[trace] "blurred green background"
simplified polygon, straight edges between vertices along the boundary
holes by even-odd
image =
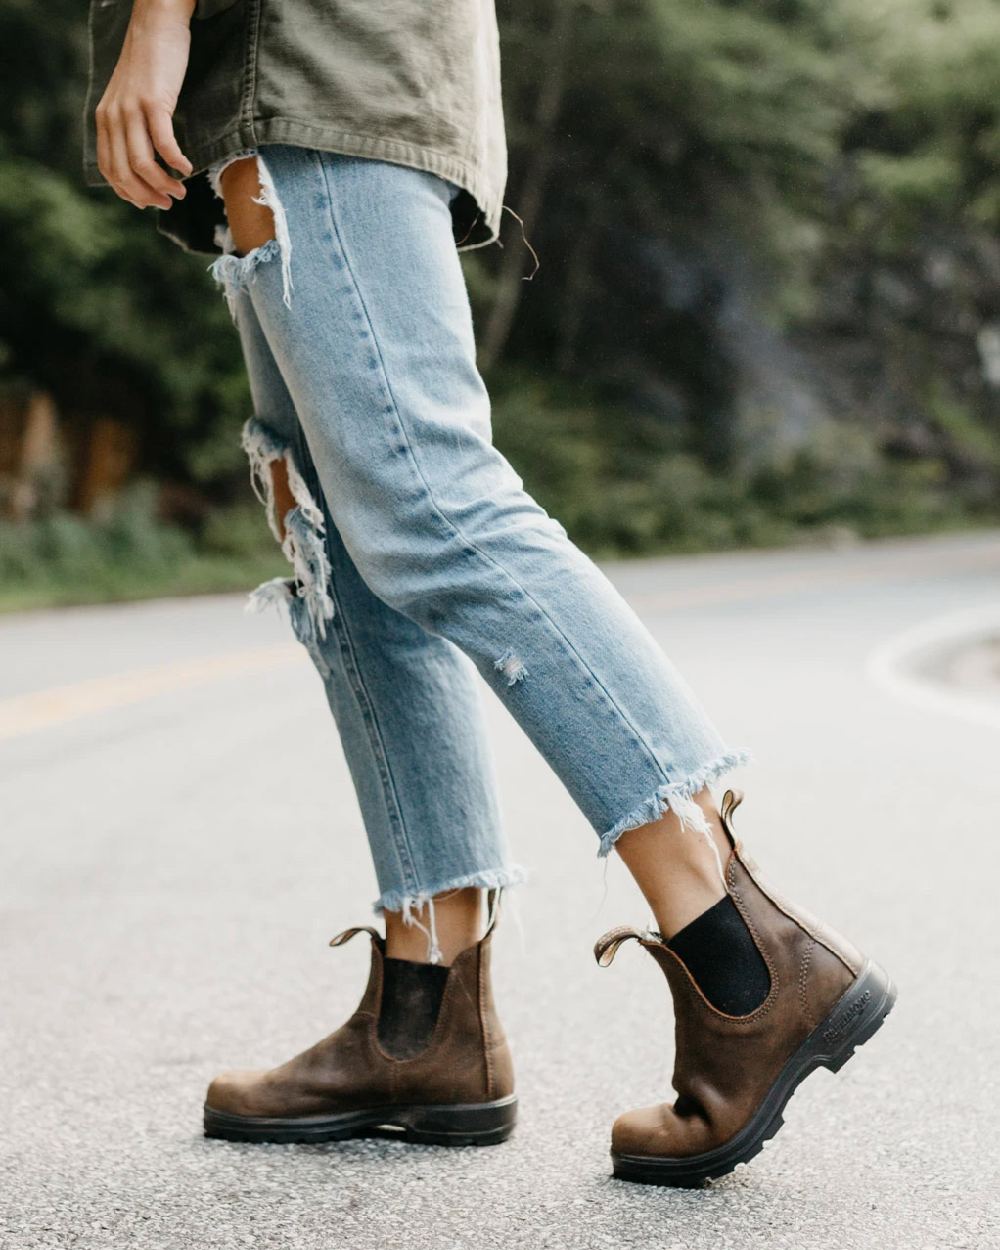
[[[511,169],[506,200],[521,216],[542,264],[536,276],[516,223],[508,216],[503,246],[465,254],[483,365],[495,400],[495,439],[542,503],[596,556],[853,538],[996,522],[1000,516],[1000,5],[980,0],[499,0]],[[80,124],[86,64],[85,6],[78,0],[3,0],[0,19],[5,105],[0,136],[0,606],[8,608],[149,594],[244,588],[283,567],[250,494],[237,436],[250,405],[234,330],[202,258],[186,255],[156,233],[151,218],[81,183]]]

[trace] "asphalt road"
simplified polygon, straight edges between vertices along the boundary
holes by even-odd
[[[366,918],[375,887],[345,766],[314,673],[280,619],[246,617],[233,597],[23,615],[0,621],[0,1238],[4,1250],[280,1247],[284,1250],[566,1248],[983,1250],[1000,1245],[997,1042],[1000,1020],[997,889],[1000,866],[1000,717],[995,689],[952,691],[934,655],[962,651],[961,630],[1000,637],[1000,535],[977,535],[849,549],[649,561],[608,569],[700,692],[729,739],[756,752],[737,825],[768,876],[886,964],[900,984],[900,1002],[883,1031],[836,1077],[820,1071],[793,1098],[784,1129],[756,1162],[705,1191],[675,1193],[610,1180],[607,1132],[616,1112],[667,1095],[672,1046],[665,986],[652,961],[626,946],[610,970],[598,970],[589,951],[596,936],[614,923],[645,923],[645,912],[617,861],[603,878],[594,836],[495,699],[489,711],[514,852],[532,873],[498,938],[498,994],[519,1067],[521,1126],[505,1146],[451,1151],[376,1140],[324,1146],[241,1146],[202,1139],[199,1114],[205,1084],[219,1067],[276,1063],[330,1030],[355,1004],[365,976],[364,943],[331,952],[327,938]]]

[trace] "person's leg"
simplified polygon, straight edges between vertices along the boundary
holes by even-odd
[[[267,197],[278,213],[274,239],[252,253],[244,269],[217,261],[216,274],[230,292],[247,292],[291,395],[337,529],[362,577],[375,594],[401,614],[464,650],[555,770],[599,834],[599,853],[605,855],[626,830],[663,821],[650,837],[682,824],[706,836],[691,843],[695,861],[716,871],[707,785],[739,762],[640,621],[595,565],[570,542],[564,529],[526,494],[519,477],[491,443],[489,400],[478,372],[468,299],[450,228],[450,185],[432,175],[390,164],[279,146],[262,150]],[[643,889],[652,898],[672,891],[671,864],[647,854]]]
[[[666,937],[672,937],[720,900],[726,894],[722,865],[729,849],[715,802],[706,789],[694,796],[709,826],[709,837],[681,821],[675,813],[669,810],[657,820],[624,832],[615,844],[615,849],[641,890],[657,923],[658,931]]]
[[[522,874],[510,862],[499,816],[475,670],[455,646],[430,634],[375,596],[359,575],[332,520],[288,392],[245,291],[236,290],[230,301],[246,359],[254,412],[243,433],[255,487],[264,504],[271,529],[293,563],[293,575],[258,587],[250,604],[261,607],[272,601],[287,603],[296,635],[304,642],[322,678],[356,788],[380,887],[377,909],[385,912],[388,955],[410,960],[431,958],[447,963],[481,936],[480,889],[514,884]],[[230,221],[234,250],[225,263],[238,267],[255,239],[273,229],[271,210],[247,196],[249,221],[235,212]],[[220,181],[226,192],[253,161],[229,164]]]
[[[255,488],[265,505],[269,524],[292,564],[292,576],[267,583],[254,594],[258,606],[274,601],[287,603],[295,633],[313,657],[334,712],[364,818],[381,892],[376,908],[385,912],[386,939],[372,931],[369,985],[358,1009],[339,1030],[274,1070],[226,1072],[210,1083],[204,1113],[206,1135],[244,1141],[318,1141],[354,1136],[389,1123],[411,1140],[456,1144],[492,1144],[510,1135],[516,1116],[512,1061],[491,995],[489,933],[482,934],[481,893],[517,881],[520,872],[509,864],[494,797],[491,765],[481,722],[475,670],[454,646],[429,634],[375,597],[359,576],[333,524],[292,404],[245,292],[234,291],[230,302],[244,348],[255,414],[243,431]],[[241,268],[243,229],[236,229],[226,263]],[[337,946],[360,930],[352,929],[333,941]]]
[[[620,1114],[611,1131],[615,1175],[627,1180],[673,1186],[696,1186],[752,1159],[783,1124],[783,1109],[799,1083],[820,1065],[837,1072],[880,1027],[895,1003],[895,988],[886,971],[831,928],[772,890],[732,830],[732,815],[743,796],[729,791],[723,798],[721,815],[726,844],[725,868],[726,896],[669,940],[662,934],[619,927],[601,937],[594,948],[599,964],[608,965],[621,945],[633,939],[653,957],[665,976],[674,1006],[674,1100]],[[742,949],[745,957],[734,961],[733,952]]]

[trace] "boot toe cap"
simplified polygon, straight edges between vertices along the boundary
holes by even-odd
[[[612,1151],[616,1154],[637,1157],[684,1158],[699,1154],[712,1148],[716,1143],[710,1140],[708,1125],[698,1117],[681,1117],[666,1103],[625,1112],[617,1118],[612,1129]]]
[[[260,1100],[255,1097],[255,1090],[259,1089],[262,1072],[254,1070],[233,1070],[222,1073],[211,1082],[206,1093],[205,1105],[215,1111],[238,1115],[249,1116],[267,1114],[266,1110],[257,1105]]]
[[[664,1149],[661,1108],[657,1107],[647,1107],[628,1111],[618,1116],[612,1127],[612,1151],[618,1154],[635,1155],[657,1155],[670,1154],[669,1150]]]

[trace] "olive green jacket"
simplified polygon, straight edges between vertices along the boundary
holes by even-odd
[[[216,253],[215,226],[222,221],[222,209],[202,171],[219,158],[270,143],[281,143],[391,161],[436,173],[464,189],[452,202],[456,243],[465,248],[493,241],[497,234],[506,179],[506,148],[501,98],[498,35],[493,0],[199,0],[192,23],[191,55],[174,120],[179,146],[195,166],[186,199],[159,213],[158,228],[188,249]],[[114,69],[130,16],[132,0],[90,0],[90,72],[84,118],[84,176],[90,186],[103,184],[96,162],[95,108]]]

